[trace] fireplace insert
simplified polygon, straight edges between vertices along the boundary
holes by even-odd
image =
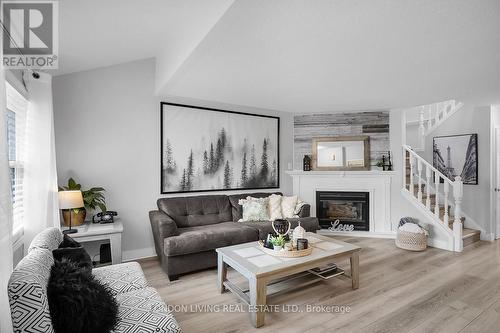
[[[348,226],[353,226],[353,230],[364,231],[369,231],[369,192],[354,192],[332,191],[316,191],[316,215],[319,220],[320,226],[326,229],[331,227],[336,220],[345,227]]]

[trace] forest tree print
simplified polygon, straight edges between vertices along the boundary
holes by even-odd
[[[219,190],[273,188],[279,187],[278,143],[279,139],[279,119],[275,117],[262,116],[201,108],[166,103],[162,103],[162,171],[162,193],[189,192]]]

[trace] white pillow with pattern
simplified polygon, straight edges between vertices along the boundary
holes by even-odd
[[[283,217],[281,203],[282,205],[282,196],[280,195],[272,194],[272,195],[268,197],[269,201],[269,212],[270,220],[273,221],[277,219],[282,219]]]
[[[296,196],[292,196],[288,197],[284,196],[283,195],[281,203],[282,213],[283,218],[291,218],[295,217],[295,209],[298,201],[298,197]]]
[[[299,217],[299,215],[298,215],[302,209],[305,204],[306,206],[306,202],[302,201],[299,197],[297,200],[297,203],[294,210],[294,217]]]
[[[238,222],[259,221],[269,221],[270,217],[269,218],[268,206],[269,198],[258,198],[248,197],[245,199],[241,199],[237,202],[243,207],[242,219],[238,220]]]

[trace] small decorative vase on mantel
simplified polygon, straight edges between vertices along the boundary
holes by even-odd
[[[303,171],[311,171],[311,157],[308,155],[304,155],[303,162]]]

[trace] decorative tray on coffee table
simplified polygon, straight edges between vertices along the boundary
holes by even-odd
[[[265,247],[263,241],[259,241],[260,248],[266,253],[274,256],[281,257],[292,258],[296,258],[310,255],[313,251],[313,247],[311,246],[310,246],[306,249],[302,250],[298,250],[295,248],[291,250],[276,250]]]

